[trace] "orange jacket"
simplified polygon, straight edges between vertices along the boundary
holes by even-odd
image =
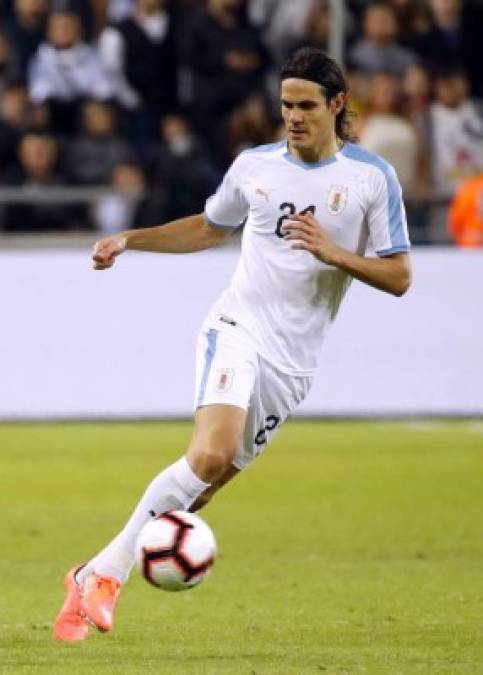
[[[448,228],[450,232],[456,240],[457,245],[464,247],[483,247],[483,173],[464,182],[458,190],[455,195],[450,206],[448,217]]]

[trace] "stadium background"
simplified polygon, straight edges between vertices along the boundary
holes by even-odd
[[[0,174],[2,186],[0,231],[15,233],[111,231],[150,224],[199,211],[232,159],[244,148],[277,140],[283,135],[279,114],[277,72],[287,55],[303,43],[327,49],[347,67],[354,131],[364,146],[385,156],[395,166],[404,189],[414,244],[463,242],[455,216],[451,233],[447,226],[447,206],[462,182],[483,171],[483,128],[481,114],[483,79],[480,61],[482,9],[480,0],[395,0],[368,4],[360,0],[329,3],[323,0],[177,0],[137,0],[76,0],[3,0],[0,11]],[[124,194],[109,197],[98,190],[109,186]],[[48,204],[41,202],[49,188]]]
[[[0,498],[4,522],[0,534],[0,674],[114,673],[328,675],[483,674],[482,630],[483,318],[483,260],[481,212],[448,211],[455,195],[483,173],[482,71],[482,8],[480,0],[393,0],[366,11],[367,3],[308,0],[176,0],[138,0],[137,28],[130,19],[131,0],[0,0],[0,26]],[[291,421],[254,465],[204,512],[218,539],[221,554],[212,578],[199,589],[176,598],[157,595],[134,575],[124,594],[114,635],[92,637],[86,645],[62,648],[51,640],[52,620],[61,602],[61,576],[72,563],[94,553],[122,524],[147,481],[187,446],[190,424],[162,419],[191,415],[195,334],[204,312],[228,279],[237,255],[237,236],[224,249],[183,257],[127,254],[110,273],[92,273],[88,250],[98,237],[131,226],[143,226],[199,210],[233,156],[245,147],[280,139],[276,71],[288,52],[302,44],[322,45],[347,66],[354,126],[364,145],[390,159],[403,181],[414,249],[415,283],[405,298],[393,298],[355,282],[323,350],[321,372],[303,413],[313,419]],[[52,30],[57,48],[45,44],[49,12],[62,13]],[[224,14],[240,5],[239,17]]]
[[[191,412],[194,340],[204,312],[227,282],[236,260],[237,236],[223,251],[170,260],[149,256],[128,257],[108,275],[90,274],[87,256],[94,239],[122,229],[146,226],[199,211],[234,156],[247,147],[280,139],[282,132],[277,99],[277,70],[291,50],[305,43],[325,47],[347,66],[353,130],[364,146],[382,155],[396,167],[403,185],[414,252],[415,284],[405,299],[389,298],[355,283],[325,348],[325,367],[302,413],[315,415],[388,414],[478,414],[483,410],[481,313],[471,311],[482,285],[481,188],[473,189],[474,217],[459,206],[447,211],[455,194],[483,174],[482,68],[479,64],[482,8],[480,2],[400,0],[382,3],[266,0],[139,1],[20,0],[1,4],[0,61],[0,254],[6,325],[0,336],[3,365],[0,418],[189,416]],[[104,355],[105,381],[95,380],[90,367],[100,352]],[[399,387],[386,386],[398,366]]]

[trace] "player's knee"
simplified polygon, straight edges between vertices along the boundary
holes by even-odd
[[[195,441],[191,446],[188,452],[188,459],[193,469],[198,476],[204,480],[211,483],[217,481],[220,476],[222,476],[231,465],[236,455],[238,448],[238,441],[229,434],[218,433],[208,434],[206,438]]]
[[[213,415],[197,420],[194,434],[187,453],[187,458],[194,472],[203,480],[212,484],[216,484],[233,463],[242,440],[243,426],[234,422],[231,418],[227,420],[218,419]]]
[[[198,472],[194,466],[195,471],[198,475],[205,476],[204,480],[208,480],[208,482],[212,482],[218,479],[226,470],[231,465],[236,453],[236,448],[233,446],[226,445],[219,447],[207,447],[197,454],[195,462]]]

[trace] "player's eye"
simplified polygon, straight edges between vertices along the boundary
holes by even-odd
[[[300,108],[303,110],[313,110],[317,105],[317,104],[311,101],[307,101],[305,102],[301,102],[300,104]]]

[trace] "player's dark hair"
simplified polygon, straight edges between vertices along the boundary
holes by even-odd
[[[388,10],[395,15],[395,11],[393,6],[389,0],[370,0],[365,6],[362,11],[364,17],[373,9],[384,9]]]
[[[295,52],[287,61],[282,68],[280,76],[281,81],[290,78],[302,79],[312,81],[322,86],[325,98],[328,104],[339,92],[347,93],[347,84],[343,72],[337,62],[320,49],[311,47],[303,47]],[[336,135],[342,140],[352,141],[356,140],[350,129],[349,113],[345,103],[343,109],[336,115],[335,126]]]

